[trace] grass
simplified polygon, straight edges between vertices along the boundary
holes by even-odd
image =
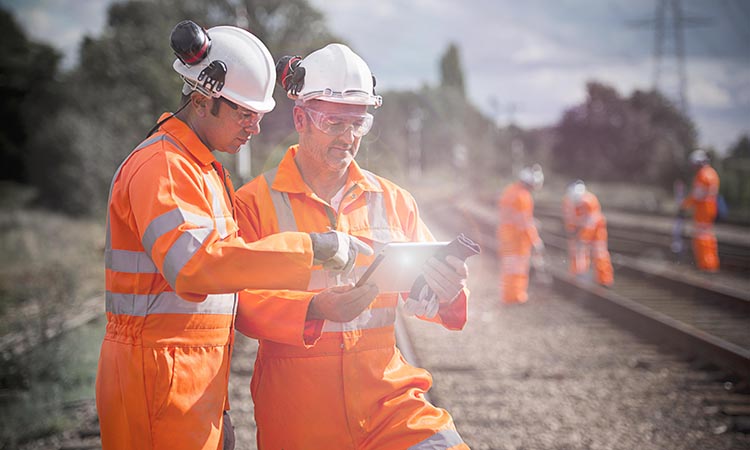
[[[104,326],[103,318],[50,340],[40,339],[46,331],[60,323],[59,318],[76,314],[83,301],[104,292],[103,250],[104,244],[104,224],[97,220],[73,218],[46,211],[28,209],[6,200],[0,203],[0,253],[6,256],[0,260],[0,337],[19,336],[26,340],[42,340],[42,344],[22,352],[8,347],[0,357],[0,422],[4,424],[0,432],[0,448],[15,448],[24,442],[59,432],[70,426],[71,419],[64,409],[68,402],[93,398],[96,367]]]

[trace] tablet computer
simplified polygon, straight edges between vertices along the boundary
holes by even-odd
[[[378,253],[373,261],[357,282],[357,287],[367,283],[373,283],[378,286],[380,293],[401,292],[409,292],[415,280],[422,272],[424,264],[428,259],[436,254],[438,250],[446,246],[450,242],[409,242],[407,243],[389,243]]]

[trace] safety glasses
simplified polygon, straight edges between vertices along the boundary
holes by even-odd
[[[351,113],[329,113],[323,112],[310,108],[303,108],[307,113],[314,125],[321,131],[326,134],[333,136],[338,136],[351,129],[354,136],[361,137],[367,134],[371,129],[374,117],[368,113],[361,114]]]
[[[254,127],[258,125],[264,116],[264,114],[241,107],[222,96],[220,99],[231,108],[230,114],[231,118],[237,122],[241,127]]]

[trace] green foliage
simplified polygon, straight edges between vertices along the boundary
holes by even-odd
[[[571,176],[597,180],[626,181],[668,186],[685,171],[687,156],[696,146],[696,133],[691,120],[680,112],[658,92],[635,91],[629,98],[623,98],[612,88],[601,83],[591,82],[587,84],[588,95],[585,102],[566,111],[556,130],[559,138],[554,150],[555,168]]]
[[[23,111],[26,105],[33,105],[46,114],[54,113],[56,97],[48,95],[56,74],[60,56],[52,47],[35,43],[28,40],[14,18],[7,11],[0,9],[0,40],[3,44],[4,52],[3,62],[0,66],[0,96],[3,100],[0,104],[0,180],[9,180],[20,182],[27,182],[27,172],[23,163],[24,148],[28,136],[36,130],[25,128]],[[30,115],[31,123],[40,116]]]
[[[729,150],[729,156],[720,163],[716,165],[720,175],[720,191],[725,198],[729,209],[729,215],[731,220],[741,220],[746,222],[750,220],[750,137],[743,135],[738,140]]]
[[[441,58],[440,62],[441,84],[443,88],[453,89],[462,96],[465,96],[465,91],[463,70],[461,66],[458,47],[455,43],[451,43]]]

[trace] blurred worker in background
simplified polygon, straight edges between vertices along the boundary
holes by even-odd
[[[566,231],[569,237],[569,269],[573,274],[578,276],[586,274],[589,269],[590,261],[593,260],[596,282],[604,286],[611,286],[613,282],[613,269],[607,243],[606,219],[602,213],[600,204],[596,196],[587,189],[583,181],[578,180],[569,186],[563,199],[563,213]]]
[[[97,372],[96,395],[103,449],[214,449],[233,446],[233,433],[225,411],[228,407],[227,387],[237,292],[247,288],[304,288],[310,279],[313,260],[322,260],[333,268],[346,268],[364,244],[339,233],[326,234],[284,233],[251,244],[238,236],[234,212],[234,192],[227,174],[212,152],[236,153],[241,145],[260,131],[260,119],[276,105],[271,95],[275,80],[274,64],[266,47],[254,35],[233,26],[218,26],[206,31],[191,21],[183,21],[172,30],[171,43],[178,57],[172,66],[184,79],[183,105],[176,114],[162,114],[153,133],[129,155],[114,175],[110,192],[105,248],[107,325]]]
[[[245,335],[261,340],[251,385],[259,448],[274,449],[328,448],[333,449],[466,449],[449,413],[425,401],[424,394],[433,384],[428,371],[408,365],[395,345],[394,326],[399,295],[395,293],[378,295],[375,286],[365,288],[372,303],[336,302],[317,291],[331,283],[331,274],[324,270],[315,273],[305,292],[262,291],[240,299],[236,328]],[[299,136],[299,144],[291,146],[278,166],[237,190],[240,233],[250,241],[292,229],[317,232],[332,229],[352,234],[378,248],[388,242],[433,241],[432,235],[419,216],[415,200],[406,190],[360,167],[354,160],[363,136],[370,130],[373,120],[367,106],[379,107],[382,100],[374,91],[375,82],[368,65],[345,45],[331,44],[304,57],[283,57],[277,64],[277,78],[290,97],[296,99],[292,119]],[[449,257],[444,261],[431,258],[423,271],[430,288],[422,292],[440,308],[430,320],[452,330],[461,330],[467,319],[467,266],[460,259]],[[373,258],[358,258],[357,269],[364,269]]]
[[[716,237],[713,228],[717,213],[717,200],[720,183],[717,172],[711,167],[708,155],[702,149],[691,152],[689,159],[696,172],[694,176],[690,193],[683,201],[680,207],[680,214],[683,218],[692,208],[694,225],[692,242],[694,256],[699,269],[710,272],[715,272],[719,270],[719,262]]]
[[[539,164],[523,168],[519,173],[519,179],[504,190],[499,201],[499,224],[497,230],[498,247],[500,266],[500,280],[501,298],[504,303],[521,303],[526,302],[528,298],[527,291],[529,279],[529,273],[532,257],[543,259],[544,251],[544,245],[538,233],[534,220],[534,203],[531,191],[541,190],[544,180],[543,172]]]

